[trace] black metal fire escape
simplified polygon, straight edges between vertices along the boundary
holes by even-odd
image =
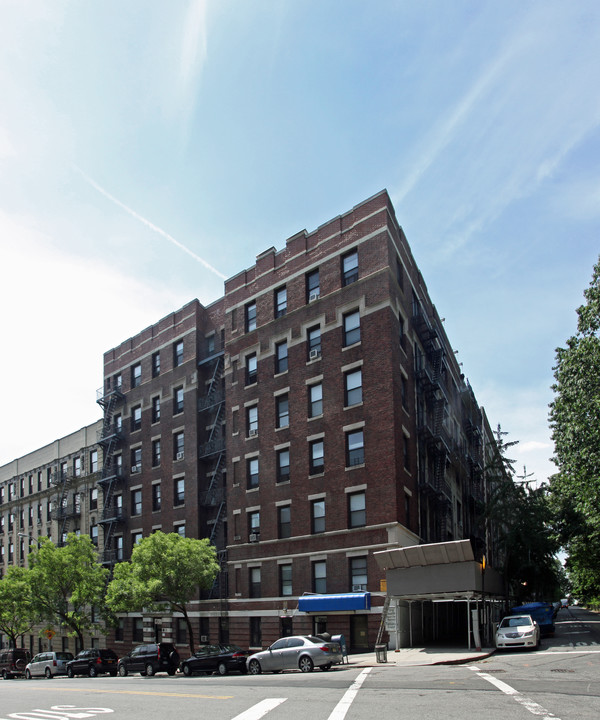
[[[219,563],[222,569],[216,579],[208,597],[226,599],[228,594],[227,579],[227,561],[225,523],[227,515],[224,482],[224,474],[226,463],[226,450],[223,418],[225,411],[225,393],[223,375],[224,355],[223,350],[200,361],[199,366],[210,373],[206,394],[198,401],[198,411],[203,419],[202,425],[210,428],[208,436],[199,449],[199,459],[203,466],[205,477],[210,478],[208,485],[200,500],[204,510],[208,523],[211,528],[209,538],[217,549]]]
[[[101,388],[97,394],[97,402],[104,410],[103,426],[99,432],[98,441],[103,450],[103,465],[100,477],[97,482],[103,492],[103,505],[102,514],[99,521],[104,531],[103,551],[101,557],[102,564],[113,565],[117,558],[113,543],[115,530],[123,520],[122,497],[121,492],[123,480],[122,467],[116,460],[116,452],[120,445],[122,438],[121,426],[115,422],[115,410],[124,398],[121,388],[117,386],[104,392]]]

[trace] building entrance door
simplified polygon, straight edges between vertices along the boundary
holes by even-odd
[[[369,650],[368,641],[368,619],[366,615],[355,615],[350,618],[350,647],[353,651],[366,652]]]

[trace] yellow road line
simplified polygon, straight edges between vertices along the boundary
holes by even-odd
[[[91,692],[109,694],[139,695],[152,696],[174,697],[185,698],[207,699],[222,700],[231,699],[235,696],[206,695],[202,694],[146,691],[122,690],[116,690],[102,689],[94,687],[76,688],[68,688],[63,686],[59,687],[50,687],[45,683],[43,690],[53,690],[71,692]]]

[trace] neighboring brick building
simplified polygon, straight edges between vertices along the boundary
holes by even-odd
[[[212,539],[219,551],[223,571],[214,588],[197,599],[192,612],[201,641],[228,640],[247,647],[263,647],[285,633],[326,632],[345,635],[352,650],[372,648],[380,626],[386,579],[372,553],[390,548],[468,538],[479,549],[485,547],[480,505],[484,495],[483,458],[492,438],[486,418],[464,378],[385,190],[310,233],[304,231],[287,240],[285,249],[260,252],[254,266],[227,280],[223,297],[205,309],[196,299],[104,355],[104,384],[97,397],[105,415],[99,438],[105,460],[100,476],[100,559],[108,565],[129,557],[135,540],[158,529]],[[126,648],[134,642],[159,636],[186,644],[181,618],[131,616],[123,619],[114,641]],[[342,595],[344,600],[316,612],[298,610],[299,598],[311,595]],[[364,604],[350,611],[344,601],[350,592]]]
[[[97,483],[103,458],[96,443],[103,423],[98,421],[0,467],[0,578],[10,565],[27,567],[30,545],[35,545],[40,537],[48,537],[60,546],[69,532],[79,532],[90,535],[94,544],[98,544],[99,527],[98,516],[100,504]],[[44,642],[36,628],[23,639],[23,644],[32,654],[41,651]],[[75,640],[65,633],[55,638],[53,642],[56,649],[76,651]],[[93,643],[102,643],[103,637],[99,634],[93,638]],[[8,640],[0,635],[0,648]]]

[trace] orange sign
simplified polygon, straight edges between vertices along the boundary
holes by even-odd
[[[44,635],[45,635],[47,639],[51,640],[55,635],[55,631],[51,629],[48,629],[44,631]]]

